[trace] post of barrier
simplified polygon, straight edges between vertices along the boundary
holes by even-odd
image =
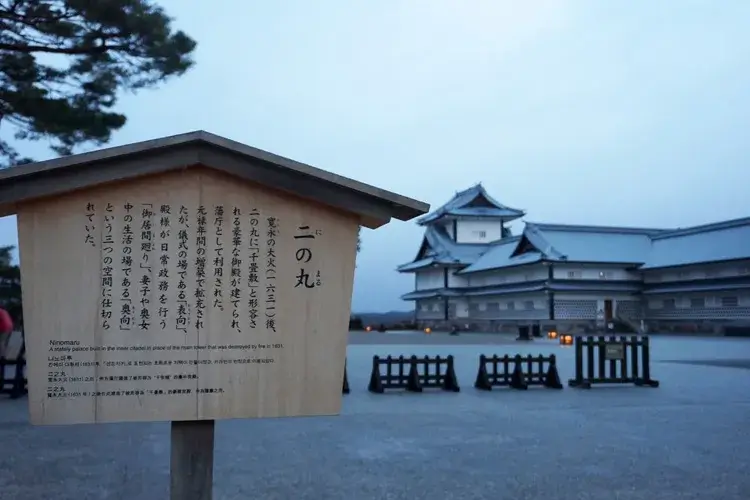
[[[345,368],[343,378],[343,382],[342,393],[345,394],[349,394],[350,392],[350,388],[348,380],[347,367],[347,361],[345,361]]]

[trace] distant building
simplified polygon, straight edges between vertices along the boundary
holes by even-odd
[[[454,325],[487,331],[496,331],[535,321],[549,326],[561,324],[587,330],[616,320],[636,326],[643,320],[650,330],[687,329],[722,332],[726,327],[750,327],[750,218],[740,219],[681,229],[633,228],[550,224],[526,222],[521,234],[512,236],[507,224],[524,216],[524,211],[505,206],[494,199],[479,184],[457,194],[444,205],[418,220],[418,224],[425,227],[424,239],[414,260],[398,267],[398,272],[415,274],[415,289],[401,298],[415,303],[416,320],[421,326],[446,327]]]

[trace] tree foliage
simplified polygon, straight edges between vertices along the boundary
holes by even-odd
[[[109,141],[112,133],[125,125],[126,117],[114,110],[119,93],[151,87],[173,76],[181,75],[193,65],[191,55],[197,43],[181,31],[172,31],[170,19],[162,9],[149,0],[0,0],[0,131],[7,134],[9,126],[18,140],[47,140],[54,151],[61,155],[71,154],[75,147],[88,143],[100,145]],[[9,165],[31,161],[21,157],[5,137],[0,140],[0,165]]]

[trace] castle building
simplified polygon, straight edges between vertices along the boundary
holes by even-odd
[[[525,222],[520,234],[512,235],[508,224],[525,216],[524,211],[503,205],[491,197],[482,185],[478,184],[455,195],[450,201],[417,221],[426,231],[415,260],[397,267],[398,272],[415,274],[414,290],[401,297],[414,302],[416,320],[420,327],[445,328],[455,326],[483,331],[514,329],[520,324],[538,323],[552,328],[562,324],[571,328],[593,329],[614,321],[646,326],[650,331],[666,331],[674,329],[740,334],[750,332],[750,217],[687,228],[671,229],[569,225]]]

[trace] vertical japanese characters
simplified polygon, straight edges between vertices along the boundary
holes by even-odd
[[[152,283],[152,265],[151,258],[153,250],[153,204],[142,204],[141,209],[141,220],[140,243],[141,259],[139,265],[141,275],[139,282],[140,308],[140,321],[138,325],[140,330],[146,330],[150,329],[152,321],[150,303],[151,303]]]
[[[214,237],[215,241],[214,246],[214,272],[213,307],[222,311],[224,310],[223,283],[224,259],[224,247],[223,243],[224,227],[224,208],[221,204],[214,207]]]
[[[206,265],[207,243],[206,232],[207,234],[207,212],[204,206],[200,206],[197,210],[196,223],[195,254],[194,266],[196,282],[196,286],[194,294],[195,298],[194,306],[195,308],[195,327],[198,332],[204,328],[204,320],[206,305]]]
[[[171,257],[170,245],[171,225],[171,205],[160,205],[159,230],[159,265],[157,289],[158,289],[158,319],[161,330],[166,329],[170,306],[168,295],[170,284],[169,264]]]
[[[188,301],[187,282],[187,278],[189,263],[189,211],[185,206],[181,206],[178,215],[178,230],[177,273],[179,277],[177,285],[177,308],[175,320],[176,329],[186,333],[190,323],[190,304]]]
[[[258,210],[254,208],[249,212],[248,246],[247,290],[248,297],[247,301],[248,311],[248,328],[252,329],[256,329],[259,315],[259,311],[260,299],[259,301],[260,272],[259,267],[261,259],[261,251],[260,244],[261,238],[260,229],[260,214]]]
[[[111,327],[113,312],[114,259],[113,255],[114,251],[114,206],[108,202],[105,207],[103,220],[102,243],[101,294],[101,327],[105,330],[109,330]]]
[[[94,220],[96,216],[96,209],[94,203],[89,202],[86,206],[85,217],[86,218],[84,243],[93,247],[96,247],[96,241],[95,237],[96,231],[95,222]]]
[[[279,234],[278,220],[270,215],[267,219],[266,259],[265,280],[266,293],[265,300],[265,307],[266,329],[276,332],[276,279],[277,275],[276,262],[276,239]]]
[[[119,326],[120,330],[127,331],[131,330],[135,323],[135,306],[131,292],[133,265],[133,252],[134,234],[133,230],[134,218],[132,212],[134,207],[131,203],[127,202],[123,206],[124,213],[122,218],[121,263],[120,272],[122,276],[120,284],[120,317]]]
[[[309,267],[313,258],[312,246],[316,236],[322,236],[322,230],[313,230],[308,226],[299,226],[294,238],[298,243],[295,252],[295,258],[300,270],[296,277],[295,288],[301,288],[311,289],[322,285],[321,273],[319,269],[313,269],[314,278],[311,277],[311,271]]]
[[[239,308],[242,297],[241,291],[242,267],[241,251],[242,243],[241,214],[241,209],[234,206],[232,214],[232,229],[230,281],[230,299],[232,306],[232,317],[231,326],[236,332],[241,332],[240,312]]]
[[[85,211],[84,243],[100,251],[99,327],[103,330],[120,330],[200,332],[206,328],[208,310],[213,311],[217,322],[238,333],[248,334],[255,330],[278,331],[279,294],[291,286],[291,275],[295,280],[294,288],[311,289],[321,286],[321,275],[315,259],[315,242],[323,232],[301,225],[294,235],[294,263],[288,275],[281,268],[290,264],[286,253],[281,253],[284,238],[292,238],[292,234],[287,235],[279,218],[252,208],[229,205],[212,205],[152,204],[134,200],[118,203],[88,202]]]

